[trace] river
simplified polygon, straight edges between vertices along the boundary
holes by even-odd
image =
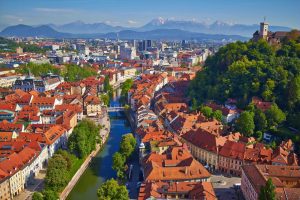
[[[86,170],[77,183],[69,195],[68,194],[67,200],[97,200],[97,190],[101,184],[106,180],[112,178],[116,178],[116,172],[112,168],[112,157],[115,152],[119,150],[119,145],[123,134],[132,132],[128,121],[123,113],[110,113],[111,124],[111,128],[110,135],[103,149],[97,155],[93,160],[90,165]],[[114,94],[111,100],[111,104],[118,105],[119,93],[117,90],[117,94]]]

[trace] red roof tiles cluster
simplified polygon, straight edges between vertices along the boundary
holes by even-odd
[[[150,198],[150,197],[158,199],[175,199],[180,198],[180,199],[203,200],[216,200],[217,198],[215,194],[211,183],[207,182],[173,182],[151,181],[147,181],[141,185],[140,191],[139,193],[138,200],[145,200]]]
[[[268,179],[271,178],[275,188],[276,195],[276,199],[285,200],[291,199],[293,200],[299,199],[300,195],[300,186],[299,182],[300,178],[300,166],[288,166],[266,165],[244,165],[242,168],[243,172],[242,182],[246,176],[249,181],[252,187],[258,195],[260,192],[260,188],[265,185]]]
[[[145,157],[143,163],[145,180],[148,181],[181,181],[199,180],[200,179],[205,180],[210,177],[210,173],[197,161],[196,161],[188,151],[188,150],[182,147],[169,147],[169,149],[162,154],[158,154],[154,152]]]

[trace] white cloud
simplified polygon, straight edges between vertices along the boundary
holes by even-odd
[[[137,21],[131,20],[126,21],[129,23],[127,24],[133,25],[139,23]]]
[[[56,13],[71,13],[76,11],[71,9],[55,8],[48,8],[38,7],[40,8],[35,8],[36,11],[41,12]]]
[[[3,17],[9,21],[14,21],[23,22],[24,20],[24,19],[18,16],[14,15],[4,15]]]

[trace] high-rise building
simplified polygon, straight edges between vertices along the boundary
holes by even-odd
[[[147,49],[148,48],[152,47],[152,40],[147,40],[146,42],[147,46],[146,44],[146,51]]]
[[[128,44],[126,43],[122,45],[121,44],[120,51],[120,58],[123,59],[129,59],[127,60],[134,59],[136,56],[136,49],[133,47],[128,46]]]

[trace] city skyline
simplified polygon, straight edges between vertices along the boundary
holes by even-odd
[[[216,21],[221,21],[232,24],[256,24],[261,21],[266,17],[268,22],[274,25],[280,25],[299,29],[300,25],[300,13],[296,11],[300,6],[300,2],[293,0],[283,2],[278,0],[272,2],[271,6],[269,1],[262,1],[255,0],[250,2],[246,1],[231,0],[224,4],[222,0],[204,1],[197,1],[193,0],[175,3],[169,0],[161,1],[156,0],[149,2],[133,0],[132,1],[104,0],[97,1],[93,0],[84,1],[80,0],[67,0],[59,1],[55,0],[51,1],[47,0],[38,2],[32,0],[26,1],[26,4],[19,0],[2,2],[0,4],[0,27],[18,24],[38,25],[51,23],[58,24],[64,24],[80,20],[86,23],[95,23],[102,22],[114,26],[137,27],[141,26],[156,18],[161,17],[165,19],[204,22],[210,24]]]

